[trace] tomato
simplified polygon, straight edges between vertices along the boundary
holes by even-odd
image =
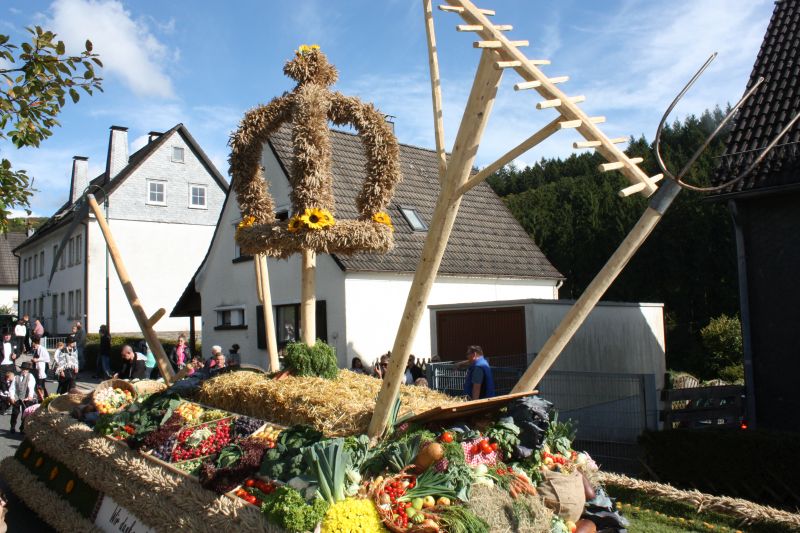
[[[490,454],[492,451],[491,445],[486,441],[482,441],[480,446],[481,448],[481,452],[486,455],[486,454]]]
[[[248,479],[245,483],[245,484],[247,487],[251,487],[255,486],[255,480],[251,479]]]
[[[492,451],[497,451],[498,447],[498,443],[496,442],[494,442],[490,444],[490,446]]]
[[[453,437],[451,433],[444,431],[446,432],[443,432],[440,438],[441,441],[445,443],[449,443],[453,442]]]

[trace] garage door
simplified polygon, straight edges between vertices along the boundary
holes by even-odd
[[[454,361],[463,360],[467,346],[479,344],[488,356],[526,354],[525,318],[523,307],[501,307],[463,310],[437,311],[437,353],[443,361]]]

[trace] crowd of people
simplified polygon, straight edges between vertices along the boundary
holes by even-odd
[[[467,348],[465,360],[456,363],[455,367],[467,367],[464,388],[464,395],[474,400],[488,398],[495,396],[494,382],[491,367],[485,358],[481,346],[473,345]],[[426,361],[411,354],[406,365],[404,380],[404,384],[428,387]],[[391,355],[390,350],[379,358],[370,370],[365,367],[360,357],[354,357],[351,362],[351,371],[359,374],[370,375],[379,379],[385,379]]]

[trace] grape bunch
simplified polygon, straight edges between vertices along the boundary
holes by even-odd
[[[166,440],[156,446],[157,447],[152,448],[152,454],[163,461],[168,462],[170,459],[176,440],[176,435],[173,434]]]
[[[246,437],[252,434],[265,424],[265,422],[255,418],[244,416],[240,416],[236,418],[234,425],[234,437],[235,439]]]

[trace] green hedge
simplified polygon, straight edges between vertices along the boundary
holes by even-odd
[[[140,336],[136,337],[116,336],[112,335],[111,348],[111,364],[112,370],[117,371],[121,368],[121,351],[122,347],[129,344],[135,349],[144,338]],[[95,369],[96,362],[99,349],[99,334],[88,334],[85,350],[85,367],[88,369]],[[177,343],[177,339],[160,339],[161,343],[164,349],[168,356]],[[191,351],[194,356],[200,352]]]
[[[708,493],[738,497],[770,505],[795,508],[800,505],[800,460],[800,434],[746,430],[685,430],[677,429],[658,432],[647,432],[640,439],[648,466],[661,482],[667,482],[683,488],[695,488]]]

